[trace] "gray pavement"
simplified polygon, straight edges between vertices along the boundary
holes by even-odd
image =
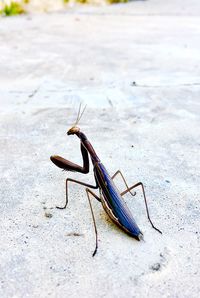
[[[38,14],[0,19],[0,110],[1,128],[0,133],[1,165],[0,244],[0,297],[186,297],[199,297],[200,285],[199,255],[200,247],[199,240],[200,128],[200,1],[150,1],[134,1],[125,5],[106,7],[84,7],[48,14]],[[134,198],[127,194],[125,199],[144,235],[144,241],[138,242],[125,234],[110,221],[98,202],[93,202],[99,237],[99,249],[96,257],[92,258],[95,241],[91,215],[84,188],[74,184],[70,186],[68,208],[63,211],[55,209],[56,204],[63,205],[65,196],[65,178],[70,177],[93,184],[93,171],[87,175],[63,172],[50,162],[49,155],[58,154],[77,163],[82,163],[78,138],[66,135],[67,130],[75,120],[79,102],[87,103],[87,108],[79,126],[91,141],[104,164],[111,174],[120,168],[130,185],[142,180],[145,185],[151,217],[156,226],[164,232],[162,236],[152,229],[146,217],[145,208],[140,188]],[[120,179],[115,179],[119,189],[124,190],[124,186]]]

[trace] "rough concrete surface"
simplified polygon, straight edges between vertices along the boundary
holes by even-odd
[[[150,1],[134,1],[128,4],[109,7],[87,7],[49,14],[31,15],[0,19],[0,145],[1,151],[0,258],[0,297],[175,297],[199,297],[200,285],[199,259],[200,247],[199,242],[200,124],[200,1]],[[144,235],[144,241],[139,242],[126,235],[109,220],[98,201],[93,202],[99,237],[99,249],[97,255],[92,258],[95,240],[91,215],[84,187],[70,184],[68,208],[63,211],[55,209],[56,204],[63,205],[65,197],[65,178],[70,177],[90,183],[94,181],[92,173],[85,175],[63,172],[49,161],[49,155],[58,154],[77,163],[82,163],[78,138],[66,135],[67,130],[75,120],[79,102],[87,103],[87,108],[80,124],[110,173],[121,169],[130,185],[141,180],[145,185],[151,217],[156,226],[163,231],[163,236],[151,228],[146,216],[141,190],[137,189],[137,194],[134,198],[127,194],[125,199]],[[124,190],[124,186],[120,179],[115,179],[119,189]]]

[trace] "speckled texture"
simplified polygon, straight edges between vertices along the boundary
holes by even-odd
[[[200,19],[197,15],[200,7],[194,0],[188,8],[184,0],[179,11],[180,1],[169,1],[163,16],[164,6],[163,1],[141,1],[114,8],[102,8],[100,14],[96,7],[65,13],[0,19],[0,112],[1,126],[0,131],[1,165],[0,244],[0,297],[176,297],[180,298],[199,297],[199,254],[200,248],[199,239],[200,107],[200,38]],[[121,168],[129,184],[141,181],[145,184],[152,220],[163,232],[162,236],[152,229],[146,217],[144,205],[140,189],[134,198],[127,194],[125,198],[139,226],[144,234],[144,241],[139,242],[129,237],[111,223],[97,200],[93,203],[99,235],[99,252],[92,258],[95,241],[91,215],[84,188],[78,185],[70,185],[68,209],[62,211],[55,209],[55,204],[64,204],[66,176],[93,183],[92,169],[88,176],[63,172],[49,161],[49,155],[58,154],[77,163],[82,163],[78,138],[65,134],[74,121],[80,100],[89,105],[79,125],[91,141],[110,174]],[[124,191],[124,186],[120,179],[115,179],[118,187]],[[151,13],[148,8],[152,2]],[[170,4],[174,11],[168,10]]]

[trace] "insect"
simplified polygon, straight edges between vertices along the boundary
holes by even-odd
[[[139,182],[129,187],[121,171],[119,170],[112,176],[110,176],[105,167],[100,160],[93,147],[85,135],[78,126],[77,126],[86,108],[86,106],[81,113],[81,105],[80,105],[76,121],[74,125],[67,131],[67,135],[76,135],[80,140],[80,145],[83,161],[83,166],[78,165],[59,156],[55,155],[50,157],[51,161],[57,166],[63,170],[77,172],[85,174],[89,172],[89,153],[93,166],[94,176],[96,185],[92,185],[76,180],[69,178],[66,179],[66,195],[65,206],[56,208],[61,209],[65,209],[68,203],[68,182],[74,182],[86,186],[86,191],[92,216],[95,231],[96,241],[95,249],[93,253],[94,257],[98,248],[98,236],[96,224],[90,196],[92,196],[98,200],[102,205],[105,211],[114,223],[116,224],[129,235],[138,240],[143,239],[143,234],[137,225],[128,207],[123,199],[124,195],[129,192],[133,197],[136,193],[131,191],[137,187],[141,186],[144,198],[148,220],[153,228],[162,234],[160,230],[155,227],[150,218],[144,187],[142,182]],[[121,194],[115,185],[113,179],[118,175],[120,175],[126,187],[126,188]],[[90,189],[99,189],[99,196],[98,196]]]

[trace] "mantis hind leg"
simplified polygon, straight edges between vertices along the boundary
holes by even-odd
[[[127,188],[127,190],[128,191],[130,192],[129,193],[133,196],[137,195],[136,194],[136,192],[133,193],[129,190],[128,190],[129,189],[129,187],[121,171],[119,170],[110,178],[114,179],[117,175],[120,175],[124,182]]]
[[[90,208],[92,216],[95,232],[95,238],[96,240],[95,249],[92,255],[94,257],[97,251],[98,247],[98,236],[97,229],[96,225],[95,218],[92,206],[91,201],[89,194],[90,194],[99,201],[101,201],[100,197],[99,197],[93,192],[88,188],[86,188],[86,191]],[[57,207],[55,208],[62,209],[66,208],[68,201],[68,194],[67,190],[68,190],[67,186],[67,182],[69,181],[80,184],[86,186],[94,188],[98,188],[98,186],[93,186],[79,181],[68,178],[66,181],[66,202],[64,207]]]
[[[151,224],[152,227],[157,231],[162,234],[162,233],[159,229],[155,227],[151,220],[148,208],[146,196],[143,183],[141,182],[139,182],[134,185],[128,188],[128,189],[121,193],[122,196],[131,190],[139,186],[143,187],[142,188],[143,195],[145,203],[147,215],[148,219]]]
[[[95,218],[91,202],[91,199],[89,194],[90,194],[94,197],[97,198],[96,194],[91,191],[90,189],[86,188],[86,191],[87,195],[90,208],[92,216],[94,226],[95,234],[95,249],[92,255],[94,257],[97,252],[98,246],[98,234],[96,225]]]

